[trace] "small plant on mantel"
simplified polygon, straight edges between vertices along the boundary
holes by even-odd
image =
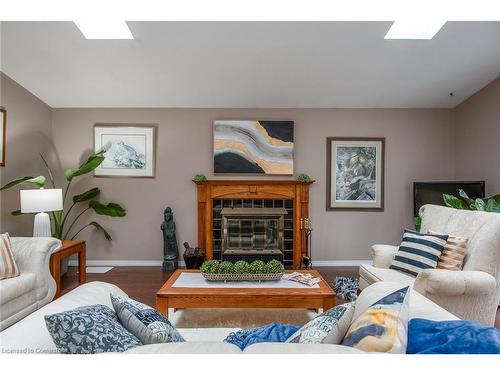
[[[299,174],[297,178],[297,181],[302,182],[311,182],[312,180],[310,176],[306,174],[302,173],[303,174]]]
[[[126,211],[123,207],[116,203],[103,204],[98,199],[101,192],[99,188],[95,187],[79,194],[74,195],[68,205],[66,205],[67,197],[72,183],[75,177],[81,176],[89,173],[95,170],[104,160],[104,150],[91,155],[86,161],[78,167],[67,169],[64,174],[66,181],[66,185],[63,191],[63,205],[64,207],[62,211],[52,212],[52,216],[54,225],[53,230],[53,237],[62,240],[73,239],[86,228],[93,227],[102,232],[107,241],[113,239],[103,226],[96,221],[91,221],[77,230],[74,229],[81,216],[90,210],[99,215],[114,217],[122,217],[126,215]],[[23,184],[30,184],[40,188],[44,187],[47,180],[45,176],[41,176],[35,177],[27,176],[9,182],[0,189],[2,191]],[[54,176],[51,169],[43,156],[40,156],[46,168],[51,187],[56,188]],[[69,220],[69,214],[80,207],[80,212]],[[15,216],[22,215],[19,209],[10,213]]]
[[[207,181],[207,177],[203,174],[196,174],[193,178],[193,182],[200,182]]]

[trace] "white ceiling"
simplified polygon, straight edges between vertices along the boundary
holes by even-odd
[[[338,107],[354,108],[361,107],[454,107],[500,75],[500,22],[448,22],[432,40],[384,40],[392,22],[127,22],[136,40],[86,40],[72,22],[1,22],[1,70],[52,107],[197,107],[254,108],[303,107],[315,108]]]

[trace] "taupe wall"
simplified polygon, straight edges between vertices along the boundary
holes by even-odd
[[[456,108],[456,177],[460,179],[477,179],[486,180],[487,194],[500,194],[500,77],[487,86],[464,102]]]
[[[97,122],[122,123],[157,123],[158,127],[157,175],[155,179],[120,179],[84,177],[75,184],[74,191],[79,192],[94,186],[103,188],[103,201],[117,201],[128,208],[128,216],[122,219],[99,218],[115,238],[111,244],[90,230],[82,236],[89,244],[88,260],[160,260],[162,252],[160,225],[163,208],[169,205],[174,209],[178,232],[178,242],[196,243],[195,202],[195,189],[191,179],[196,173],[204,173],[210,178],[223,178],[211,175],[212,125],[214,119],[239,118],[292,119],[296,121],[296,173],[308,173],[317,180],[311,191],[311,215],[314,223],[313,248],[315,260],[363,260],[369,258],[369,246],[374,242],[398,243],[403,227],[412,226],[412,180],[466,179],[486,179],[488,193],[498,193],[500,189],[500,154],[497,146],[500,135],[500,79],[496,80],[456,108],[449,110],[375,109],[268,109],[52,109],[2,73],[1,78],[1,104],[8,109],[7,140],[7,166],[2,168],[0,176],[2,183],[19,176],[46,174],[38,153],[46,155],[63,180],[61,171],[78,164],[90,153],[93,145],[93,125]],[[384,212],[326,212],[325,207],[326,183],[326,140],[327,136],[386,136],[386,204]],[[18,208],[18,189],[1,193],[2,231],[8,231],[15,235],[31,235],[32,217],[12,218],[9,212]],[[91,220],[89,215],[83,222]]]
[[[292,119],[296,121],[296,173],[308,173],[317,181],[311,189],[311,215],[313,222],[313,255],[316,260],[369,260],[369,246],[374,243],[399,243],[403,227],[412,226],[412,180],[450,179],[454,177],[453,110],[426,110],[394,109],[370,110],[326,109],[268,110],[244,109],[54,109],[53,114],[53,139],[64,169],[76,165],[87,156],[93,146],[93,125],[98,122],[117,123],[158,123],[157,174],[155,179],[84,178],[74,186],[76,193],[95,186],[102,188],[104,201],[117,201],[128,208],[128,215],[122,219],[100,219],[109,229],[114,238],[113,243],[108,243],[95,233],[87,232],[83,238],[88,239],[88,260],[160,260],[162,253],[161,222],[163,209],[170,205],[174,210],[179,245],[186,241],[196,244],[195,199],[195,188],[191,180],[196,173],[203,173],[212,179],[212,121],[223,118]],[[326,140],[327,136],[355,136],[386,137],[386,180],[385,189],[386,203],[384,212],[326,212],[325,207],[326,185]]]
[[[44,154],[50,161],[55,161],[51,136],[52,109],[14,81],[0,72],[0,105],[6,108],[7,112],[6,163],[5,167],[0,167],[0,175],[1,185],[15,178],[31,175],[35,176],[46,173],[38,154]],[[8,232],[14,235],[32,235],[32,215],[12,218],[10,212],[19,208],[19,196],[18,189],[12,189],[1,193],[0,198],[2,223],[2,232]]]

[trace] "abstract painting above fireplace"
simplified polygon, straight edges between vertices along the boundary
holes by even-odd
[[[214,174],[225,174],[229,173],[238,174],[293,175],[294,141],[294,121],[253,121],[231,120],[219,120],[214,122]]]

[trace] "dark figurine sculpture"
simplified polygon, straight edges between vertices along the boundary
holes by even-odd
[[[179,252],[175,232],[175,224],[173,218],[173,213],[171,208],[167,207],[164,211],[164,220],[161,225],[161,229],[163,232],[164,247],[163,266],[163,271],[175,270],[177,266]]]

